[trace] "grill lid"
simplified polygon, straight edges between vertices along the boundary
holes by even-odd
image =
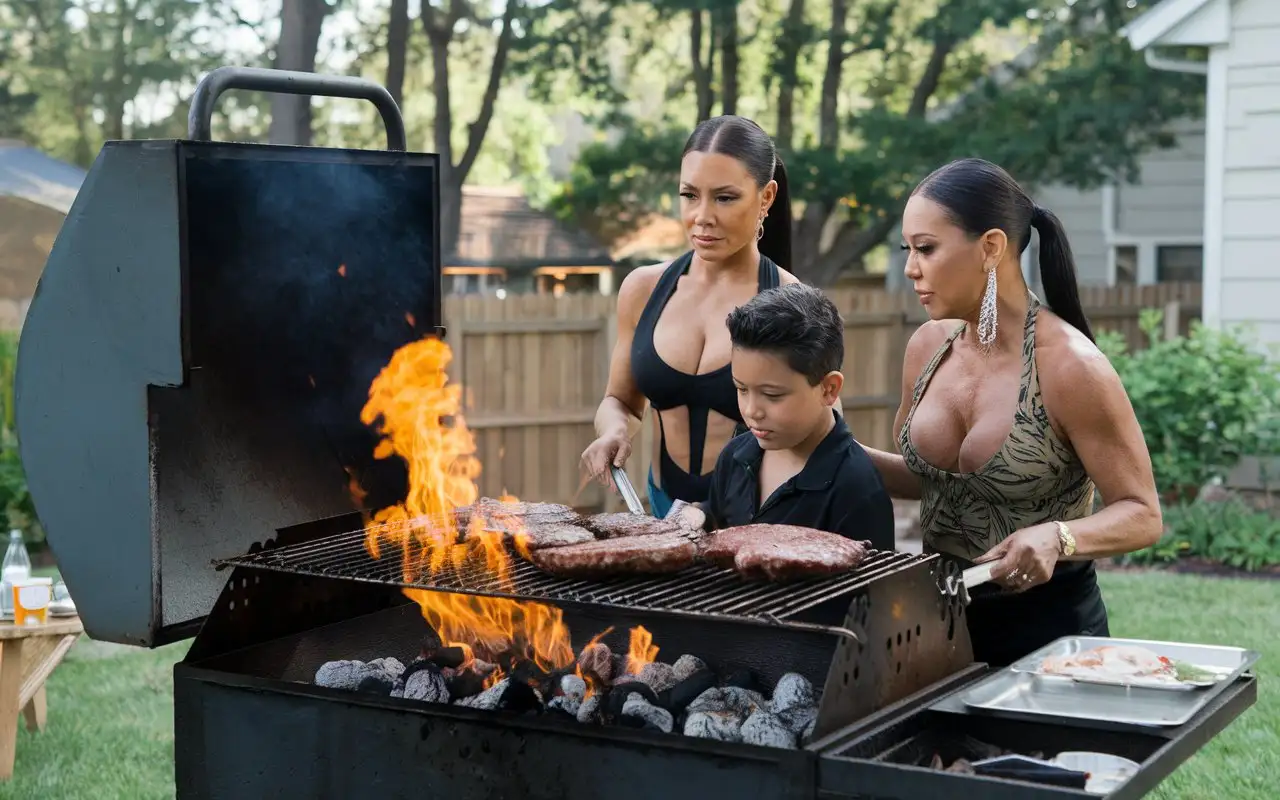
[[[32,302],[20,342],[15,391],[21,454],[34,502],[87,631],[95,638],[150,647],[190,636],[216,600],[223,579],[210,568],[212,558],[243,551],[281,527],[350,511],[346,468],[357,468],[373,502],[403,494],[404,465],[371,459],[375,440],[358,418],[371,380],[399,346],[441,329],[438,161],[435,155],[404,153],[404,123],[385,89],[358,79],[223,68],[203,79],[192,101],[190,140],[108,142],[99,153],[59,234]],[[204,142],[219,93],[231,88],[363,98],[375,102],[386,125],[390,151],[363,151]]]

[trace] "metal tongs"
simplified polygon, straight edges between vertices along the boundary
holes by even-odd
[[[643,515],[645,512],[640,499],[623,468],[616,466],[610,466],[613,481],[630,512],[634,514]]]
[[[958,595],[967,606],[971,600],[969,590],[975,587],[989,582],[993,580],[991,573],[995,562],[989,562],[971,567],[963,571],[957,580],[956,575],[948,575],[946,581],[947,589],[950,594]]]

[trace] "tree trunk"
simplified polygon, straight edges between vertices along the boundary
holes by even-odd
[[[467,143],[461,159],[454,161],[451,136],[453,129],[448,54],[454,28],[461,16],[461,2],[454,0],[447,14],[424,3],[423,22],[431,46],[435,107],[434,130],[435,146],[441,162],[441,251],[446,259],[456,258],[460,233],[462,187],[479,154],[490,124],[513,40],[513,24],[518,5],[517,0],[508,0],[502,19],[502,24],[477,118],[468,127]]]
[[[775,141],[779,148],[785,151],[790,150],[794,145],[794,107],[795,93],[798,86],[798,58],[803,45],[805,0],[792,0],[783,24],[782,34],[779,38],[777,120],[775,128]]]
[[[712,84],[712,74],[714,54],[714,40],[709,44],[705,61],[702,54],[704,38],[704,15],[702,10],[696,8],[691,11],[690,35],[691,55],[697,105],[697,120],[700,122],[710,118],[714,99]]]
[[[738,5],[737,1],[729,2],[722,0],[723,4],[716,12],[716,25],[721,54],[721,79],[722,113],[728,115],[737,113],[739,62],[739,52]]]
[[[386,74],[385,87],[399,106],[403,106],[402,98],[406,67],[406,58],[409,35],[409,25],[408,0],[391,0],[387,42],[387,55],[388,61]]]
[[[128,34],[131,23],[136,13],[134,3],[121,1],[117,6],[112,25],[112,53],[111,66],[108,72],[103,100],[104,121],[103,126],[103,137],[107,140],[121,140],[125,138],[124,119],[126,99],[130,94],[128,90],[129,74],[129,55]]]
[[[279,69],[314,72],[319,38],[324,20],[330,9],[325,0],[282,0],[281,31],[274,65]],[[311,122],[311,98],[303,95],[273,94],[271,98],[271,121],[269,131],[269,141],[274,144],[309,145],[312,139]]]

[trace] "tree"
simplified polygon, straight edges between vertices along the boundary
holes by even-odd
[[[325,0],[282,0],[280,37],[276,48],[274,67],[278,69],[311,72],[315,71],[319,39],[325,19],[333,9]],[[305,95],[273,94],[271,98],[271,118],[268,141],[277,144],[310,145],[312,140],[312,98]]]
[[[1024,183],[1062,182],[1085,189],[1116,177],[1134,177],[1139,154],[1172,143],[1164,129],[1169,121],[1196,112],[1203,101],[1203,81],[1192,76],[1153,72],[1116,32],[1137,11],[1111,0],[1078,0],[1072,5],[1052,0],[926,0],[908,5],[887,0],[829,0],[823,42],[805,32],[807,10],[791,0],[775,50],[779,144],[788,163],[797,220],[793,268],[809,282],[828,285],[846,270],[859,268],[867,252],[884,242],[898,220],[909,189],[932,168],[960,155],[981,155],[1006,166]],[[591,146],[555,202],[559,214],[613,232],[668,207],[677,181],[679,148],[665,150],[687,127],[633,119],[625,125],[617,142]],[[798,66],[815,53],[823,65],[815,131],[806,136],[795,133],[795,92],[802,86]],[[1025,43],[1025,53],[1010,59],[1008,41]]]

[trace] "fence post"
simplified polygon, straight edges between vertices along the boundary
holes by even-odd
[[[1165,303],[1163,319],[1163,339],[1167,341],[1177,338],[1181,333],[1181,302],[1176,300]]]

